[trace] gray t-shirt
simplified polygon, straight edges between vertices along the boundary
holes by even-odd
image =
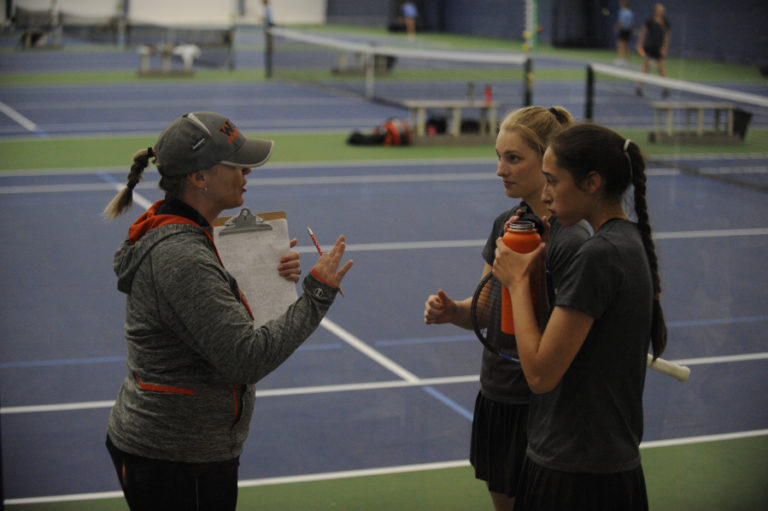
[[[510,404],[519,404],[528,403],[531,393],[519,363],[506,360],[484,348],[483,352],[480,378],[482,392],[489,399]],[[549,240],[546,255],[547,285],[549,289],[549,304],[554,303],[554,292],[575,251],[591,233],[581,224],[566,228],[552,218]],[[505,224],[520,209],[524,215],[533,215],[533,211],[524,201],[517,206],[502,213],[495,219],[492,230],[482,253],[484,260],[492,266],[495,258],[496,240],[504,234]],[[493,345],[506,346],[513,346],[515,342],[514,335],[505,334],[490,326],[488,336]]]
[[[535,463],[553,470],[586,473],[611,473],[632,470],[640,464],[639,445],[643,431],[642,397],[651,329],[653,291],[650,269],[640,234],[635,224],[626,220],[614,219],[605,223],[592,238],[583,243],[561,283],[554,306],[574,308],[593,317],[595,321],[578,353],[556,388],[550,392],[533,396],[531,400],[528,429],[529,437],[528,455]]]

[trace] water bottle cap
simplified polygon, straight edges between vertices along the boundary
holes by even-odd
[[[536,230],[536,226],[534,222],[525,220],[517,220],[519,221],[509,222],[507,225],[506,230],[509,231],[521,232],[534,231]]]

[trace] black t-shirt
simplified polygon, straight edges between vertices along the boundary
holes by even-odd
[[[594,236],[582,244],[561,282],[555,306],[577,309],[596,319],[584,343],[556,388],[550,392],[537,395],[531,400],[529,415],[529,438],[528,455],[536,463],[552,470],[586,473],[611,473],[632,470],[640,464],[639,445],[643,431],[642,397],[650,338],[653,292],[650,268],[640,234],[635,223],[626,220],[614,219],[605,223]]]
[[[646,51],[650,50],[655,51],[660,51],[663,46],[666,35],[671,28],[669,22],[665,16],[662,24],[658,23],[654,18],[648,18],[645,22],[646,35],[643,43],[643,47]]]
[[[508,361],[484,348],[483,352],[480,379],[482,392],[489,399],[510,404],[520,404],[529,402],[531,393],[519,363]],[[554,219],[550,219],[550,234],[545,257],[547,287],[549,292],[549,303],[553,305],[555,291],[576,250],[590,235],[590,231],[583,223],[567,228],[561,225]],[[496,240],[503,235],[507,221],[520,210],[525,215],[533,215],[533,211],[524,201],[517,206],[502,213],[495,219],[492,230],[482,252],[482,257],[491,266],[495,259]],[[504,334],[496,328],[489,327],[488,336],[494,345],[507,346],[515,344],[514,335]]]

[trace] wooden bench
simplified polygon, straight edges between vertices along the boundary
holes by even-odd
[[[498,103],[469,100],[407,100],[402,103],[409,111],[409,125],[414,135],[414,143],[434,143],[478,142],[485,143],[496,137]],[[427,110],[444,110],[449,121],[449,129],[446,135],[427,135]],[[478,110],[480,117],[479,121],[480,125],[479,133],[467,134],[461,134],[462,115],[465,110]]]
[[[186,44],[175,46],[162,44],[157,46],[143,45],[139,47],[137,51],[140,57],[140,61],[139,76],[147,77],[150,76],[158,76],[179,75],[190,76],[194,74],[194,59],[201,55],[201,50],[196,45]],[[175,56],[181,59],[183,66],[180,70],[172,68],[171,59]],[[158,69],[153,69],[151,65],[152,56],[159,56],[161,60],[161,67]]]
[[[649,141],[663,143],[717,143],[738,142],[741,137],[734,133],[734,113],[736,105],[725,102],[699,101],[662,101],[651,103],[654,110],[654,131],[649,133]],[[682,130],[676,129],[675,112],[682,112],[684,117],[684,126]],[[709,129],[705,129],[705,114],[708,110],[713,112],[713,122]],[[690,122],[695,113],[695,125]]]
[[[16,7],[15,13],[12,21],[14,30],[22,32],[19,42],[20,46],[25,49],[44,47],[60,47],[62,34],[61,29],[60,18],[57,12],[53,8],[42,10],[27,9],[20,7]],[[52,42],[49,42],[49,37],[52,37]]]

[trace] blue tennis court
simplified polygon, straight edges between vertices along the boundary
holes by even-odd
[[[275,478],[406,467],[466,465],[481,351],[473,333],[452,327],[423,325],[423,303],[439,287],[456,299],[471,295],[484,265],[479,254],[494,217],[512,204],[501,193],[491,146],[487,158],[433,159],[268,164],[249,175],[245,206],[254,211],[286,210],[292,236],[297,237],[305,274],[317,256],[305,230],[310,225],[323,245],[345,233],[355,265],[343,283],[345,298],[339,297],[322,326],[292,358],[258,385],[256,409],[239,471],[244,486]],[[133,211],[108,225],[98,214],[122,184],[129,168],[92,168],[86,163],[83,168],[0,172],[0,233],[6,244],[0,255],[0,323],[4,332],[0,353],[3,484],[7,504],[119,495],[119,487],[104,444],[107,415],[125,373],[123,328],[124,298],[116,290],[111,257],[136,215],[161,196],[154,169],[138,187]],[[645,445],[768,434],[768,288],[768,204],[764,190],[701,175],[744,173],[763,183],[768,172],[768,153],[735,157],[704,152],[705,156],[654,157],[649,170],[649,206],[661,263],[664,310],[671,334],[665,358],[689,365],[693,374],[685,384],[649,370],[645,396]],[[230,116],[243,130],[274,133],[368,130],[388,117],[406,115],[402,109],[279,83],[146,83],[139,85],[117,85],[46,87],[2,87],[0,100],[35,125],[29,126],[0,114],[0,137],[8,140],[25,136],[87,137],[157,133],[169,120],[188,110],[215,110]],[[535,103],[566,105],[578,114],[583,106],[583,83],[569,82],[539,87]]]
[[[286,210],[293,235],[299,237],[305,269],[313,263],[313,249],[302,232],[310,224],[322,241],[346,233],[355,267],[344,284],[346,298],[339,298],[325,324],[295,356],[258,386],[261,392],[241,468],[242,479],[252,479],[461,460],[465,459],[479,363],[479,347],[471,334],[448,327],[425,327],[422,318],[424,298],[441,286],[456,297],[470,294],[482,269],[479,254],[489,219],[506,205],[493,176],[494,160],[482,161],[430,162],[366,165],[265,168],[250,175],[246,205],[254,210]],[[6,334],[1,375],[5,488],[8,499],[112,491],[118,489],[102,443],[109,406],[125,373],[122,336],[123,298],[115,291],[110,258],[134,214],[108,225],[97,215],[121,179],[121,173],[72,173],[1,178],[2,235],[12,249],[3,251],[2,323]],[[768,320],[763,264],[768,240],[764,194],[726,186],[704,179],[659,169],[650,179],[651,207],[663,267],[664,304],[671,331],[667,358],[691,364],[693,375],[686,384],[649,372],[646,394],[646,442],[759,430],[767,424],[765,327]],[[149,182],[138,192],[150,202],[161,197]]]

